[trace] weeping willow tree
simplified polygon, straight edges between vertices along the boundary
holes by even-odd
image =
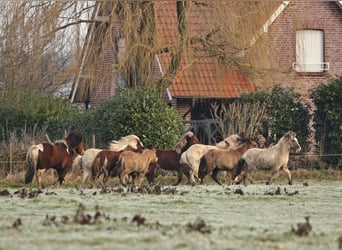
[[[273,1],[252,1],[236,0],[232,1],[216,0],[201,0],[197,1],[164,1],[157,3],[159,1],[129,1],[116,3],[115,10],[116,15],[123,24],[126,41],[126,55],[120,66],[130,87],[153,82],[151,74],[152,62],[156,54],[168,53],[170,57],[170,63],[159,82],[164,88],[171,84],[180,67],[182,56],[189,52],[188,48],[205,51],[207,55],[216,59],[218,63],[228,65],[233,69],[238,69],[252,78],[256,75],[264,74],[269,67],[265,53],[267,44],[262,34],[263,26],[276,5]],[[168,46],[164,46],[156,41],[156,8],[166,2],[170,2],[176,4],[177,32],[177,37],[175,42]],[[205,33],[200,31],[196,33],[189,30],[189,20],[195,12],[198,17],[198,27],[204,27]],[[210,20],[202,19],[200,12],[210,12]],[[256,43],[256,39],[263,42]]]
[[[1,1],[0,27],[1,33],[0,55],[2,59],[0,63],[0,88],[4,91],[32,91],[49,93],[53,93],[62,85],[68,82],[73,75],[75,69],[73,66],[74,56],[80,48],[80,33],[81,23],[86,23],[90,21],[86,19],[82,20],[85,16],[91,6],[87,4],[74,1],[70,2],[62,1]]]
[[[82,49],[87,45],[94,58],[98,57],[102,54],[106,57],[103,43],[108,43],[108,39],[94,39],[93,43],[83,44],[86,36],[92,25],[96,37],[100,36],[114,40],[112,31],[119,26],[118,32],[122,32],[122,36],[125,40],[125,49],[124,58],[115,64],[122,75],[128,86],[144,85],[155,83],[150,72],[155,55],[169,54],[169,66],[157,82],[164,88],[171,84],[180,67],[182,56],[188,53],[188,48],[204,51],[218,62],[237,68],[251,78],[257,74],[261,74],[269,67],[264,53],[266,46],[261,30],[276,5],[275,1],[213,0],[183,1],[136,1],[4,1],[0,2],[1,14],[1,20],[0,24],[1,34],[0,54],[2,59],[0,63],[0,86],[2,90],[17,89],[36,91],[52,92],[70,80],[82,66]],[[156,35],[157,25],[156,10],[160,4],[173,3],[176,9],[176,39],[173,43],[161,44]],[[203,12],[210,13],[210,18],[206,20],[198,18],[198,28],[205,27],[205,32],[194,33],[189,31],[189,21],[192,15]],[[86,73],[93,76],[87,76],[92,81],[95,73],[94,66],[96,60],[88,65],[91,69]],[[109,17],[103,21],[96,20],[100,15]],[[101,4],[100,10],[95,9]],[[255,44],[255,40],[262,41]],[[112,47],[117,47],[113,42]]]

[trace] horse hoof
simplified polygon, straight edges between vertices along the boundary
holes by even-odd
[[[266,185],[270,185],[270,182],[266,182]]]
[[[290,180],[289,185],[292,185],[292,181],[291,182]]]

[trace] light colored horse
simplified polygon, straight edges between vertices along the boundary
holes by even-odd
[[[156,148],[151,149],[144,149],[140,154],[139,152],[127,151],[122,152],[119,158],[118,162],[118,166],[117,173],[120,179],[120,183],[125,186],[127,185],[127,181],[130,175],[135,174],[138,176],[133,179],[133,185],[139,187],[148,171],[150,163],[156,163],[158,160],[156,153]]]
[[[214,145],[195,144],[190,147],[181,155],[180,162],[183,166],[183,172],[187,175],[188,179],[188,183],[193,185],[196,183],[195,176],[198,180],[198,173],[200,162],[202,157],[208,150],[213,149],[224,149],[235,148],[240,146],[241,136],[236,134],[230,136],[226,138],[222,141]],[[185,171],[186,167],[188,171]]]
[[[93,172],[92,169],[93,162],[95,159],[97,155],[102,149],[93,148],[89,148],[91,149],[86,150],[81,160],[81,166],[83,170],[82,182],[83,186],[87,180],[91,177]],[[142,148],[143,147],[143,143],[141,142],[139,137],[135,135],[128,135],[123,137],[119,140],[113,140],[109,145],[109,150],[116,151],[120,151],[126,148],[128,145],[137,150]]]
[[[201,159],[201,162],[199,168],[199,177],[201,181],[201,184],[203,184],[203,180],[206,175],[212,172],[211,176],[214,181],[220,185],[222,185],[218,179],[217,175],[219,171],[234,171],[235,168],[239,160],[243,153],[244,153],[249,149],[253,148],[257,148],[258,146],[256,142],[250,138],[242,138],[240,147],[232,149],[212,149],[207,151]]]
[[[290,151],[293,150],[297,153],[301,151],[301,147],[296,137],[296,133],[289,131],[282,137],[277,144],[269,148],[255,148],[247,150],[241,157],[238,163],[236,170],[235,176],[231,176],[233,177],[235,183],[239,182],[241,177],[244,185],[246,185],[246,179],[250,172],[257,169],[265,169],[267,170],[272,169],[272,173],[270,177],[266,183],[267,185],[272,183],[278,175],[281,169],[287,174],[288,180],[289,185],[292,185],[292,180],[291,173],[287,166],[289,158]]]

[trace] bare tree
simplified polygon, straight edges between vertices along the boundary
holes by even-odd
[[[3,90],[24,90],[49,92],[53,92],[62,84],[66,83],[74,75],[74,70],[71,66],[79,46],[81,38],[79,27],[81,22],[85,22],[81,18],[90,8],[89,4],[72,1],[7,1],[1,5],[2,10],[0,26],[1,34],[0,54],[2,59],[0,63],[0,80]]]

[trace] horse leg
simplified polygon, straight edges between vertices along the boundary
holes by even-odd
[[[279,173],[279,168],[277,167],[272,170],[272,174],[271,175],[266,183],[266,185],[269,185],[273,183],[273,182],[277,177]]]
[[[287,175],[288,179],[288,184],[291,185],[292,185],[292,178],[291,173],[287,166],[285,166],[284,165],[283,170]]]
[[[46,171],[46,169],[37,169],[36,172],[36,176],[37,186],[40,190],[41,189],[43,188],[42,183],[42,177],[43,175]]]
[[[58,179],[55,184],[55,188],[59,188],[64,181],[64,179],[66,175],[67,174],[69,169],[66,167],[62,169],[57,169]]]
[[[136,178],[135,177],[134,183],[136,187],[140,187],[143,181],[144,176],[145,178],[146,173],[144,172],[140,172]]]
[[[120,174],[119,179],[120,179],[120,183],[124,186],[128,185],[127,184],[128,174],[126,170],[125,172],[125,168]]]
[[[208,174],[207,169],[206,167],[205,169],[201,169],[203,170],[199,173],[200,184],[204,184],[203,179],[204,181],[205,176]]]
[[[145,176],[146,176],[146,177],[148,181],[150,186],[152,186],[154,181],[155,175],[158,168],[157,164],[155,163],[153,163],[149,165],[148,170],[148,171]]]
[[[219,181],[217,177],[219,171],[219,167],[218,169],[217,167],[213,169],[212,174],[211,176],[214,181],[218,184],[222,186],[222,185]]]
[[[185,164],[181,164],[180,167],[181,171],[186,175],[188,182],[187,180],[187,184],[189,184],[190,186],[191,182],[191,167],[190,169],[189,165]]]
[[[82,179],[82,183],[81,188],[84,188],[85,184],[89,178],[90,177],[89,172],[85,169],[83,169]]]
[[[175,186],[179,185],[181,183],[183,175],[183,172],[180,168],[178,171],[178,177],[177,182],[173,185]]]

